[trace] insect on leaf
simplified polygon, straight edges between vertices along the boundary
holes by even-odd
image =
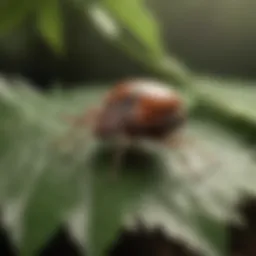
[[[210,255],[221,256],[227,249],[227,234],[225,228],[225,221],[231,221],[236,218],[235,203],[240,199],[240,188],[246,189],[246,182],[250,179],[255,181],[255,163],[250,157],[250,151],[234,137],[220,127],[200,119],[192,121],[188,128],[188,133],[198,141],[192,148],[188,148],[185,153],[190,157],[191,162],[188,167],[180,165],[177,152],[163,152],[156,150],[159,154],[159,159],[149,156],[145,153],[135,153],[131,151],[127,156],[118,182],[112,184],[106,173],[112,172],[110,160],[113,152],[109,154],[107,163],[102,160],[96,160],[99,164],[98,168],[91,171],[94,178],[92,185],[92,201],[89,219],[89,245],[91,252],[100,255],[104,254],[111,246],[122,226],[136,227],[136,222],[139,217],[148,229],[161,228],[168,235],[184,242],[196,250],[203,252],[203,255]],[[194,172],[199,170],[206,177],[199,183],[193,178]],[[202,158],[200,154],[204,155],[204,149],[210,155],[210,159]],[[162,159],[162,155],[166,155],[166,160]]]
[[[114,148],[100,144],[89,158],[88,152],[81,149],[66,155],[51,147],[50,141],[58,134],[62,134],[66,125],[58,119],[62,114],[81,113],[85,107],[89,107],[100,100],[106,88],[94,87],[56,95],[43,96],[31,90],[25,90],[21,86],[11,87],[0,80],[0,103],[1,117],[4,124],[1,128],[1,141],[4,147],[0,149],[1,156],[0,189],[2,198],[8,203],[8,198],[17,199],[19,196],[24,203],[18,226],[13,228],[16,234],[21,226],[20,246],[22,255],[34,255],[50,237],[58,226],[69,219],[69,214],[76,209],[86,210],[87,223],[80,222],[86,234],[79,241],[94,255],[103,255],[112,245],[122,226],[130,228],[136,226],[136,220],[141,219],[149,230],[158,227],[171,237],[175,238],[208,256],[224,256],[227,244],[226,222],[237,218],[235,206],[244,191],[256,195],[255,184],[256,180],[255,161],[251,156],[251,150],[241,138],[223,126],[202,116],[190,117],[185,133],[195,139],[195,144],[176,150],[166,149],[153,145],[142,145],[128,150],[116,181],[112,179]],[[180,153],[185,153],[190,160],[190,164],[185,166],[179,160]],[[199,183],[194,177],[194,173],[198,173],[204,177]],[[2,179],[8,180],[6,187]],[[247,101],[239,104],[247,105]],[[81,140],[81,144],[88,144]],[[88,156],[90,165],[86,160]]]

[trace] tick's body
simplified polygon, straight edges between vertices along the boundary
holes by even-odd
[[[94,136],[100,140],[104,140],[114,138],[118,138],[119,144],[115,157],[115,168],[113,165],[113,170],[118,169],[121,163],[122,156],[125,150],[128,141],[136,141],[140,139],[144,139],[159,142],[168,147],[176,148],[184,144],[188,144],[188,139],[184,140],[183,133],[179,133],[180,129],[186,121],[186,114],[184,108],[184,103],[178,94],[167,86],[161,83],[155,81],[142,79],[135,79],[126,81],[119,83],[108,93],[100,106],[75,119],[73,124],[77,127],[82,128],[90,125]],[[185,154],[180,154],[180,159],[189,167]],[[75,130],[71,129],[71,132]]]
[[[136,138],[159,139],[163,139],[169,136],[173,133],[183,124],[185,116],[181,99],[178,94],[163,84],[158,82],[145,80],[131,80],[117,85],[107,96],[101,108],[95,121],[94,131],[96,136],[100,138],[107,138],[112,137],[118,134],[122,134],[128,137]]]

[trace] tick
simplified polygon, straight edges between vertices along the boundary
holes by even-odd
[[[184,102],[180,94],[169,86],[159,81],[147,79],[132,79],[119,82],[112,87],[107,93],[105,97],[99,106],[91,109],[79,117],[74,118],[72,121],[73,126],[72,131],[76,127],[78,128],[91,126],[93,136],[102,141],[116,138],[120,145],[114,157],[115,163],[114,169],[118,168],[121,163],[123,155],[128,144],[135,141],[142,140],[154,141],[170,148],[176,148],[189,141],[183,139],[182,130],[187,121],[187,113]],[[186,161],[184,156],[182,160]]]

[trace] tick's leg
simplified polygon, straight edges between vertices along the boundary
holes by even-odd
[[[126,137],[124,136],[120,136],[120,138],[118,138],[118,144],[115,150],[113,159],[114,161],[112,172],[113,177],[114,179],[118,178],[118,175],[122,167],[123,162],[125,154],[126,153],[128,148],[130,144],[130,140]]]

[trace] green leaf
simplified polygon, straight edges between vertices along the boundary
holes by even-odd
[[[168,80],[174,81],[180,85],[188,87],[191,83],[190,73],[185,66],[178,60],[169,54],[165,48],[164,43],[161,37],[160,29],[155,19],[149,10],[147,9],[142,0],[123,0],[119,1],[115,0],[102,0],[104,1],[93,3],[90,2],[86,4],[86,11],[88,16],[100,32],[114,43],[118,47],[133,58],[144,64],[144,65],[154,72]]]
[[[144,190],[148,191],[149,187],[152,186],[152,177],[145,177],[145,175],[140,175],[140,170],[135,166],[128,166],[125,173],[118,173],[119,178],[117,180],[113,180],[113,171],[119,171],[114,169],[113,170],[114,160],[114,155],[110,148],[103,148],[98,148],[98,153],[93,160],[93,162],[99,163],[91,169],[91,199],[88,229],[87,231],[89,244],[88,244],[90,255],[103,255],[103,253],[114,240],[118,232],[122,225],[125,212],[131,210],[131,207],[136,204],[136,200],[139,199],[140,195]]]
[[[237,118],[242,117],[248,120],[252,123],[256,123],[256,113],[254,110],[256,106],[254,95],[255,95],[255,82],[250,82],[250,83],[242,81],[223,80],[215,78],[202,78],[198,81],[196,89],[202,97],[206,96],[206,99],[209,100],[224,112]]]
[[[0,150],[1,163],[0,180],[8,181],[0,183],[1,198],[6,206],[14,201],[22,202],[18,222],[13,224],[13,233],[21,249],[21,255],[34,255],[62,222],[70,222],[76,209],[80,209],[82,218],[72,228],[77,238],[89,251],[91,255],[103,255],[113,242],[122,226],[133,228],[139,218],[149,228],[160,227],[169,235],[179,239],[207,255],[221,256],[225,254],[227,243],[226,222],[240,220],[235,209],[236,204],[245,193],[256,194],[255,185],[256,180],[255,161],[251,156],[252,151],[242,139],[222,126],[202,116],[194,117],[189,120],[185,135],[195,140],[193,144],[184,144],[181,149],[166,150],[161,145],[140,143],[128,150],[118,174],[118,180],[112,180],[112,173],[115,169],[114,160],[116,149],[112,144],[94,144],[94,141],[77,138],[80,144],[67,154],[58,147],[54,147],[52,142],[64,135],[69,126],[60,119],[64,115],[81,114],[84,109],[99,102],[107,88],[96,86],[82,90],[71,91],[64,93],[57,91],[51,94],[43,96],[20,83],[8,87],[8,81],[1,79],[0,84],[0,107],[2,124],[0,140],[3,146]],[[187,156],[188,164],[183,162],[181,156]],[[84,226],[84,235],[79,229],[82,225]],[[77,132],[76,136],[83,135]],[[249,102],[245,100],[244,106]]]
[[[111,151],[104,157],[108,160],[96,160],[100,165],[91,171],[94,176],[94,181],[92,191],[91,218],[89,218],[89,244],[91,248],[91,255],[103,255],[110,246],[123,224],[136,227],[136,220],[140,217],[143,223],[150,228],[159,227],[169,234],[188,243],[197,250],[201,251],[206,255],[225,255],[227,243],[227,236],[225,228],[225,221],[236,220],[235,203],[241,198],[240,190],[249,188],[248,181],[252,184],[256,181],[254,161],[249,158],[251,152],[236,138],[216,125],[199,120],[190,121],[187,133],[196,139],[196,144],[191,148],[186,149],[187,153],[198,167],[191,167],[191,170],[179,166],[178,152],[164,152],[158,149],[151,156],[147,153],[133,151],[129,152],[122,170],[116,183],[111,182],[111,160],[115,152]],[[195,182],[192,175],[195,170],[201,170],[206,177],[202,182]],[[204,156],[205,151],[210,155],[210,159],[198,158]],[[212,159],[217,160],[219,164],[216,166]],[[156,157],[157,151],[160,156]],[[150,151],[149,147],[146,152]],[[178,171],[182,171],[180,175]]]
[[[120,24],[128,30],[153,56],[157,57],[164,56],[165,52],[164,46],[162,41],[158,25],[155,19],[151,13],[146,7],[143,0],[120,0],[122,1],[114,0],[103,0],[102,3],[106,8]]]
[[[113,18],[107,10],[102,5],[96,4],[90,4],[86,10],[89,17],[100,32],[104,34],[106,37],[111,39],[111,40],[119,38],[121,35],[121,29],[119,24]]]
[[[207,118],[211,118],[214,116],[215,120],[222,123],[227,124],[241,136],[241,130],[243,130],[242,134],[250,143],[255,142],[256,115],[254,110],[255,108],[255,102],[254,98],[255,92],[255,82],[251,82],[227,79],[205,77],[197,79],[193,89],[197,99],[196,108],[194,112]]]
[[[15,201],[17,204],[16,211],[22,214],[17,217],[18,221],[13,224],[14,239],[19,245],[21,255],[35,255],[43,244],[48,241],[55,230],[62,222],[66,221],[68,215],[72,210],[84,197],[84,183],[86,179],[85,171],[86,167],[85,161],[86,157],[86,151],[81,150],[72,157],[68,156],[60,151],[56,144],[65,130],[66,124],[62,122],[62,117],[58,115],[59,110],[63,114],[66,105],[60,106],[56,100],[52,102],[31,89],[23,86],[24,84],[15,82],[12,88],[7,86],[8,82],[2,78],[1,85],[0,103],[2,103],[0,110],[3,114],[3,124],[7,124],[2,127],[2,139],[5,144],[2,144],[1,165],[1,191],[0,195],[2,200],[7,206]]]
[[[52,48],[57,54],[63,53],[64,49],[64,35],[63,20],[61,6],[61,2],[58,0],[48,0],[44,1],[41,1],[39,7],[37,11],[37,27],[39,31],[44,38]]]
[[[53,159],[54,162],[49,161],[47,166],[42,170],[42,174],[38,175],[38,179],[33,182],[33,186],[30,190],[23,214],[22,224],[23,226],[21,244],[21,255],[35,255],[41,246],[50,239],[50,237],[54,232],[66,219],[72,208],[80,202],[82,193],[81,193],[86,177],[85,173],[81,173],[82,168],[81,163],[82,163],[81,159],[72,164],[63,158],[56,163],[55,165],[56,159]]]

